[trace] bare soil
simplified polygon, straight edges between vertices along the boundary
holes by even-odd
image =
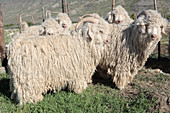
[[[138,72],[138,73],[135,77],[132,83],[127,86],[126,89],[122,90],[120,94],[121,95],[124,97],[128,97],[125,99],[131,99],[131,97],[133,97],[139,94],[142,89],[144,93],[145,94],[156,98],[156,103],[152,106],[151,111],[154,112],[160,112],[158,111],[165,112],[170,112],[170,59],[168,59],[167,55],[168,48],[167,50],[168,45],[161,45],[161,59],[158,60],[157,55],[157,47],[154,51],[155,57],[154,55],[149,58],[146,63],[143,69]],[[105,72],[105,75],[99,76],[100,75],[97,71],[94,75],[93,78],[93,84],[102,84],[111,87],[116,88],[116,87],[113,83],[111,77],[109,77],[107,76],[105,71],[103,71],[103,75]],[[154,57],[156,58],[151,58]]]

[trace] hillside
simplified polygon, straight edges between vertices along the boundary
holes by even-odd
[[[19,16],[17,15],[22,14],[23,21],[31,21],[33,15],[35,23],[39,23],[42,22],[42,9],[43,5],[46,11],[47,9],[53,12],[61,12],[61,0],[14,0],[1,0],[2,2],[3,20],[5,25],[13,23],[14,24],[16,24],[16,16]],[[87,13],[97,13],[101,16],[105,18],[106,15],[111,9],[112,0],[67,0],[69,1],[70,9],[70,13],[72,21],[77,21],[79,16],[80,16]],[[145,9],[153,9],[153,0],[116,0],[116,6],[118,5],[122,5],[129,13],[129,15],[135,14],[136,15],[141,11]],[[157,4],[158,4],[158,11],[159,11],[165,16],[169,19],[170,19],[170,0],[159,0]],[[57,14],[55,13],[51,15],[54,17]]]

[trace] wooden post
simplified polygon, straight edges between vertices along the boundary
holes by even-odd
[[[45,17],[44,10],[44,5],[42,8],[42,15],[43,23],[45,21]]]
[[[158,45],[158,59],[161,59],[161,46],[160,48],[161,45],[159,40]],[[156,0],[154,0],[154,10],[157,10],[157,5]]]
[[[161,57],[161,46],[160,48],[161,45],[159,40],[158,45],[158,58],[160,61]]]
[[[1,58],[2,66],[4,66],[4,61],[6,60],[4,60],[6,56],[5,55],[5,44],[4,31],[3,19],[1,7],[1,0],[0,3],[0,50]]]
[[[70,17],[70,13],[69,4],[68,0],[67,1],[67,12],[69,17]]]
[[[17,16],[16,15],[17,26],[18,24],[18,30],[20,28]]]
[[[154,10],[157,10],[157,5],[156,0],[154,0]]]
[[[113,0],[112,3],[112,11],[115,7],[115,0]]]
[[[46,19],[52,18],[51,17],[51,11],[47,10],[46,11]]]
[[[169,39],[168,52],[168,56],[170,59],[170,30],[168,34],[169,34]]]
[[[19,18],[19,30],[21,34],[22,32],[22,17],[20,13]]]
[[[62,12],[65,13],[66,13],[66,4],[65,0],[62,0]]]
[[[32,18],[32,24],[35,24],[33,15]]]

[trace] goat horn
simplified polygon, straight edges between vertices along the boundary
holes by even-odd
[[[164,29],[165,28],[161,28],[161,32],[163,35],[167,35],[167,34]]]
[[[80,17],[78,18],[82,19],[86,17],[91,16],[91,14],[86,14]]]
[[[80,25],[85,22],[98,23],[99,21],[100,20],[93,17],[87,17],[85,18],[84,18],[78,22],[76,26],[76,31]]]
[[[87,17],[101,18],[99,17],[93,17],[96,15],[94,14],[86,14],[78,18],[82,19]]]

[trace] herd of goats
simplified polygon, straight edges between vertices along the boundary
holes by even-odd
[[[101,18],[97,13],[83,15],[77,24],[73,24],[66,13],[59,13],[56,18],[52,18],[46,19],[40,26],[29,26],[25,23],[24,31],[14,36],[14,37],[7,47],[8,71],[10,77],[10,83],[11,99],[13,99],[21,104],[26,103],[33,103],[44,99],[42,94],[46,94],[49,90],[55,92],[66,88],[69,90],[79,94],[87,88],[89,83],[92,83],[92,77],[96,70],[105,70],[111,77],[118,89],[123,89],[130,83],[131,83],[134,77],[137,73],[144,65],[147,59],[154,49],[164,34],[168,23],[167,19],[163,18],[156,10],[145,10],[140,13],[135,20],[131,19],[125,9],[121,6],[118,6],[110,12],[109,12],[106,19]]]

